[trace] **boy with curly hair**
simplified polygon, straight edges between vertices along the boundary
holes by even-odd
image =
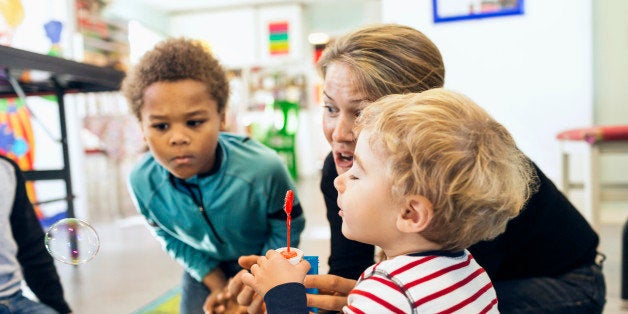
[[[283,198],[287,190],[296,190],[286,167],[275,152],[256,141],[247,137],[223,132],[226,120],[226,107],[229,91],[227,78],[221,65],[201,42],[184,38],[171,38],[158,43],[152,50],[146,53],[123,81],[122,90],[132,111],[139,121],[143,136],[149,150],[134,166],[129,179],[130,193],[138,210],[145,218],[169,255],[183,266],[181,313],[200,313],[205,302],[211,302],[228,281],[239,269],[237,260],[240,255],[257,254],[286,245],[286,216],[283,210]],[[297,247],[305,222],[299,200],[295,198],[292,219],[291,245]]]
[[[486,272],[474,259],[467,249],[472,244],[495,237],[504,231],[509,220],[518,214],[535,188],[536,180],[531,162],[517,149],[515,142],[506,129],[472,101],[461,94],[438,88],[416,94],[394,95],[387,96],[367,106],[356,121],[355,133],[359,133],[352,168],[335,179],[343,233],[349,239],[375,245],[383,249],[387,259],[371,266],[363,272],[348,297],[344,313],[435,313],[439,312],[490,313],[498,312],[496,293]],[[243,275],[242,280],[263,296],[269,313],[307,313],[304,279],[309,266],[306,261],[294,266],[274,251],[268,251],[251,269],[251,273]]]

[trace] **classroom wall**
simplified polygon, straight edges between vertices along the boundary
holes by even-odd
[[[596,124],[628,124],[627,90],[625,86],[628,81],[628,60],[624,56],[628,46],[628,23],[624,18],[628,12],[628,4],[625,0],[585,1],[556,0],[552,1],[525,0],[525,15],[435,24],[432,20],[432,0],[381,0],[381,11],[379,1],[369,1],[365,8],[355,9],[367,16],[357,21],[347,22],[358,14],[345,14],[347,20],[329,19],[338,23],[330,26],[321,21],[326,15],[321,8],[302,7],[304,33],[310,30],[325,30],[336,35],[363,24],[381,21],[407,24],[425,32],[441,48],[447,69],[446,87],[466,93],[484,107],[511,130],[521,148],[556,182],[560,173],[558,149],[559,143],[553,138],[558,131],[568,128]],[[167,16],[136,8],[124,8],[120,9],[130,16],[150,16],[142,21],[151,28],[167,33],[176,28],[176,34],[217,34],[214,46],[226,64],[252,64],[257,57],[256,18],[252,8],[241,8],[236,12],[220,11],[201,16]],[[46,52],[48,45],[39,24],[30,20],[24,23],[16,34],[16,47],[41,52]],[[67,19],[71,8],[68,3],[43,10],[29,9],[34,5],[44,6],[51,1],[23,1],[26,10],[31,13],[28,18],[43,20],[53,17]],[[603,178],[625,179],[625,173],[616,169],[626,170],[625,160],[614,159],[603,163]],[[73,162],[82,163],[77,157],[77,145],[70,145],[73,150]],[[79,171],[73,171],[79,186],[84,180]],[[310,128],[311,132],[319,131],[319,125],[313,123]],[[72,47],[68,37],[63,38],[67,48]],[[188,27],[184,21],[193,22],[197,27]],[[317,121],[316,113],[312,113],[312,121]],[[304,50],[306,61],[309,54]]]
[[[411,1],[401,0],[382,0],[382,17],[384,21],[410,25],[422,31],[435,42],[440,49],[446,66],[446,87],[466,94],[487,110],[511,131],[521,149],[539,165],[550,178],[557,182],[560,174],[559,161],[559,144],[555,139],[556,133],[568,128],[591,125],[593,121],[592,14],[592,1],[551,0],[525,0],[525,15],[470,20],[435,24],[432,15],[432,0]]]
[[[326,31],[333,35],[339,35],[359,25],[381,21],[407,24],[423,31],[435,41],[442,51],[447,69],[446,86],[468,94],[505,124],[513,133],[520,146],[555,182],[560,175],[558,150],[560,143],[553,138],[562,129],[602,123],[628,123],[628,106],[624,106],[628,63],[622,56],[628,46],[628,29],[623,18],[627,10],[628,2],[621,0],[597,1],[557,1],[525,0],[525,15],[435,24],[432,17],[432,0],[393,0],[361,1],[361,6],[351,1],[353,10],[347,11],[342,4],[334,4],[333,14],[313,3],[302,7],[304,31]],[[242,7],[235,10],[206,11],[170,17],[169,27],[159,26],[177,34],[197,34],[213,39],[218,54],[227,65],[249,64],[256,61],[255,51],[259,50],[255,26],[256,15],[253,8]],[[603,177],[616,177],[617,160],[609,165],[603,165]],[[577,171],[583,167],[575,166],[576,176],[582,176]],[[217,31],[223,36],[213,36]]]
[[[168,34],[172,36],[182,36],[200,39],[206,41],[212,48],[217,57],[226,67],[231,68],[266,65],[302,64],[306,56],[307,34],[303,31],[302,12],[302,6],[298,4],[236,8],[174,15],[170,17]],[[272,22],[288,22],[289,55],[276,57],[270,57],[268,45],[269,34],[268,25]]]
[[[622,0],[607,0],[603,1],[594,1],[593,8],[593,61],[594,93],[594,120],[596,124],[612,125],[617,124],[628,124],[628,88],[626,88],[628,81],[628,40],[628,1]],[[604,180],[608,182],[626,182],[628,175],[628,164],[625,153],[605,156],[602,160],[601,174]]]
[[[622,0],[607,0],[603,1],[595,1],[593,7],[593,33],[594,55],[594,117],[597,124],[628,124],[628,90],[626,86],[628,82],[628,60],[626,56],[628,52],[628,22],[626,18],[628,14],[628,1]]]
[[[109,1],[102,14],[106,17],[116,19],[129,21],[134,20],[146,25],[150,25],[150,27],[153,31],[166,34],[169,28],[168,16],[165,12],[161,12],[144,5],[137,1],[117,0],[119,1]]]

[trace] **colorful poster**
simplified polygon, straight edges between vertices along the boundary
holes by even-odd
[[[271,56],[284,55],[288,55],[290,51],[288,30],[289,32],[289,23],[286,21],[277,21],[275,22],[270,22],[268,28],[269,26],[269,51]]]
[[[14,160],[23,171],[32,170],[35,158],[34,150],[35,141],[31,121],[31,115],[29,109],[21,99],[17,98],[0,98],[0,154],[4,155]],[[27,182],[26,185],[28,195],[31,201],[36,203],[36,194],[33,182]],[[36,213],[41,220],[42,214],[38,206],[35,206]]]
[[[25,16],[24,9],[20,0],[0,0],[0,45],[4,45],[11,46],[13,35],[16,29],[23,21]]]

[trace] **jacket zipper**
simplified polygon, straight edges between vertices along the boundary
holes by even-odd
[[[200,213],[203,217],[210,228],[212,233],[217,240],[221,244],[225,244],[224,240],[219,236],[214,226],[208,216],[203,206],[202,194],[200,191],[200,187],[194,187],[198,189],[200,200],[196,198],[198,197],[193,190],[192,186],[186,182],[183,182],[183,184],[189,192],[193,200],[196,204]]]
[[[213,234],[220,244],[224,244],[225,243],[222,239],[218,234],[218,233],[215,229],[215,228],[209,219],[207,215],[207,213],[202,205],[199,205],[198,208],[205,220],[209,226]]]

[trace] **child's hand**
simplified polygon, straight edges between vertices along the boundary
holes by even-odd
[[[303,283],[305,277],[311,265],[306,261],[302,260],[299,264],[293,265],[279,253],[274,250],[269,250],[266,255],[258,258],[257,263],[251,267],[251,272],[242,275],[242,282],[251,287],[263,298],[268,291],[276,286],[291,282]]]
[[[205,314],[247,314],[247,308],[239,305],[233,297],[229,293],[226,288],[222,291],[217,292],[209,295],[204,304],[203,309]]]
[[[205,301],[203,305],[203,309],[206,314],[226,313],[226,309],[228,305],[229,299],[224,297],[223,292],[227,285],[227,282],[224,274],[220,268],[216,267],[202,279],[204,285],[211,291]]]
[[[229,280],[227,291],[226,293],[234,298],[240,306],[244,307],[249,314],[262,314],[266,313],[265,309],[265,305],[261,296],[255,292],[253,288],[246,285],[242,282],[242,276],[245,274],[249,274],[248,270],[255,262],[259,256],[254,256],[255,258],[250,264],[244,265],[240,264],[247,269],[242,270]]]

